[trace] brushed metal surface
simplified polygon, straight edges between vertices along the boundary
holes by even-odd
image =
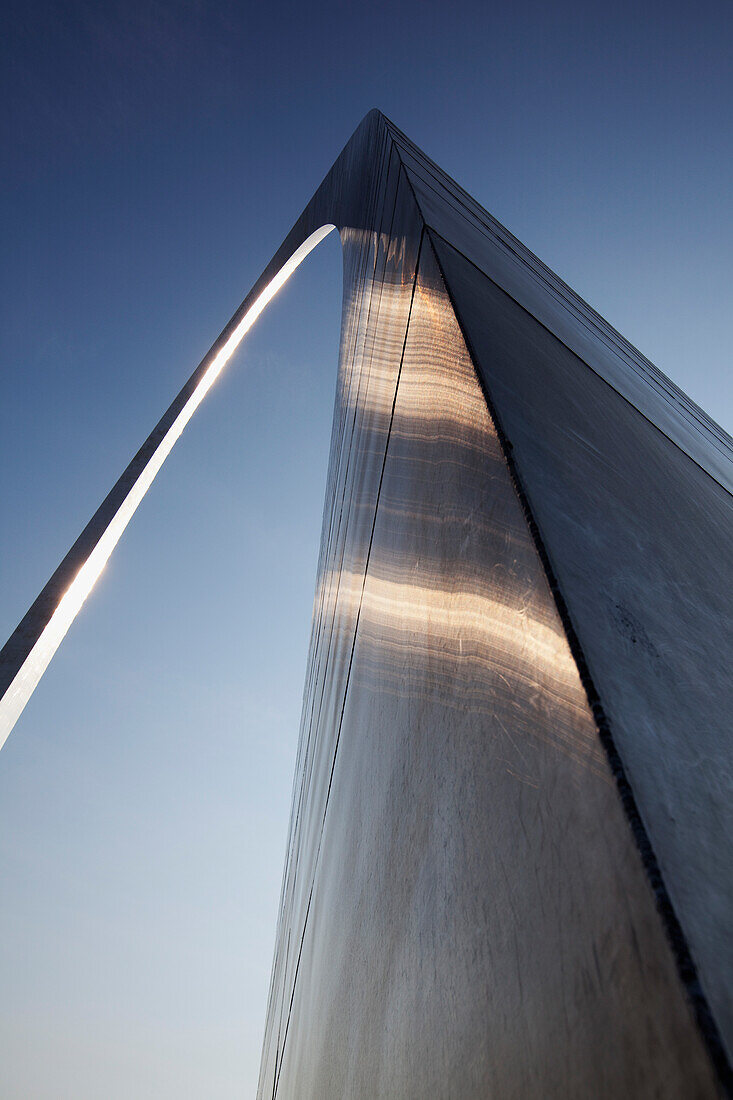
[[[492,279],[581,358],[684,451],[733,493],[733,440],[716,422],[632,345],[527,248],[400,132],[392,123],[387,122],[427,225],[448,241]]]
[[[718,1023],[730,1050],[733,1039],[733,940],[730,933],[733,908],[733,762],[730,739],[733,618],[733,497],[565,346],[447,244],[436,239],[436,247],[476,362],[513,447],[513,456],[577,632],[662,871]]]
[[[339,373],[309,661],[259,1088],[259,1097],[709,1097],[726,1088],[731,1069],[722,1042],[733,1042],[730,936],[726,934],[731,882],[730,757],[725,719],[730,695],[730,495],[733,450],[729,437],[378,112],[366,116],[235,316],[169,408],[0,653],[0,711],[76,579],[130,516],[176,438],[177,425],[225,348],[307,249],[335,225],[343,244],[344,294]]]
[[[356,364],[352,347],[362,348],[347,309],[332,461],[289,855],[259,1097],[714,1096],[717,1086],[690,1012],[557,610],[427,237],[423,239],[404,352],[393,342],[394,318],[380,310],[375,337]],[[352,469],[346,518],[340,478],[345,467]],[[344,550],[329,535],[333,523],[345,523]],[[374,325],[374,311],[361,309],[355,325]],[[355,410],[354,429],[347,435],[338,428]]]

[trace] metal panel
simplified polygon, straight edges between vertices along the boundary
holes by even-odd
[[[721,483],[733,492],[733,440],[711,418],[532,253],[390,123],[390,131],[398,147],[426,224],[459,250],[578,355]]]
[[[122,530],[117,518],[164,461],[180,415],[226,344],[326,229],[337,226],[344,248],[344,304],[339,375],[318,579],[288,846],[259,1089],[260,1097],[563,1096],[712,1096],[731,1073],[717,1028],[732,1038],[730,914],[733,835],[725,693],[730,684],[731,553],[731,441],[711,420],[375,110],[366,116],[238,312],[160,421],[0,654],[0,713],[46,627],[52,625],[70,583]]]
[[[277,1077],[279,1053],[290,1033],[290,1002],[300,962],[301,945],[309,907],[351,661],[358,614],[358,593],[363,585],[400,361],[411,303],[422,224],[397,158],[391,163],[384,194],[381,224],[373,234],[347,227],[342,233],[345,269],[342,344],[332,449],[326,494],[320,562],[304,702],[299,753],[271,1004],[266,1033],[267,1060],[262,1072]]]
[[[364,451],[386,454],[376,502],[371,478],[351,488],[375,520],[366,574],[344,562],[335,583],[352,601],[356,634],[343,716],[336,722],[337,753],[327,797],[292,1005],[276,1078],[263,1074],[259,1096],[376,1098],[664,1095],[668,1097],[713,1096],[715,1087],[553,598],[429,244],[424,244],[403,357],[386,360],[401,366],[392,422],[361,419]]]
[[[733,619],[733,556],[730,539],[733,500],[725,490],[566,347],[445,242],[436,240],[436,249],[477,366],[513,448],[512,453],[639,806],[654,851],[718,1023],[730,1047],[733,1040],[731,912],[733,908],[733,763],[730,750],[731,626]]]

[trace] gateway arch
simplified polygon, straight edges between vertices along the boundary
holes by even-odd
[[[379,113],[368,113],[245,301],[132,461],[0,653],[0,738],[4,740],[173,444],[251,324],[306,253],[335,227],[343,245],[344,293],[337,395],[296,773],[258,1095],[263,1098],[714,1097],[730,1091],[733,853],[730,738],[733,566],[730,543],[733,442],[721,429]]]

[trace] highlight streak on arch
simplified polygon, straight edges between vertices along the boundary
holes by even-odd
[[[86,527],[0,654],[0,744],[9,731],[178,435],[253,321],[306,254],[335,226],[345,251],[342,338],[320,574],[330,586],[316,608],[258,1097],[371,1096],[377,1080],[382,1095],[529,1095],[593,1095],[608,1100],[624,1092],[712,1097],[732,1079],[727,1050],[733,1031],[725,968],[731,834],[723,828],[729,766],[721,676],[710,690],[726,644],[720,595],[731,590],[727,541],[733,473],[733,440],[382,116],[372,110],[359,125],[253,289]],[[538,621],[552,623],[558,651],[549,664],[571,670],[587,768],[558,747],[565,708],[525,638]],[[536,780],[505,758],[506,742],[537,757]],[[450,402],[459,363],[464,368],[458,404]],[[527,616],[529,597],[541,601],[542,616]],[[476,417],[464,422],[471,392]]]
[[[42,631],[18,669],[0,701],[0,749],[5,742],[56,651],[93,587],[129,522],[185,427],[250,328],[275,295],[309,253],[336,227],[332,224],[326,224],[311,234],[293,253],[238,320],[220,348],[216,350],[220,340],[215,343],[204,361],[210,358],[192,392],[153,452],[59,601]],[[15,636],[22,628],[22,623],[5,648],[12,646]]]

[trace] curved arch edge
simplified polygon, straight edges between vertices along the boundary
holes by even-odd
[[[5,684],[0,703],[0,749],[4,744],[54,655],[90,593],[135,512],[192,416],[256,320],[302,262],[337,226],[328,222],[308,235],[247,307],[249,295],[186,384],[54,574],[0,653],[0,691]],[[120,485],[128,489],[118,501]],[[164,422],[181,406],[167,427]]]

